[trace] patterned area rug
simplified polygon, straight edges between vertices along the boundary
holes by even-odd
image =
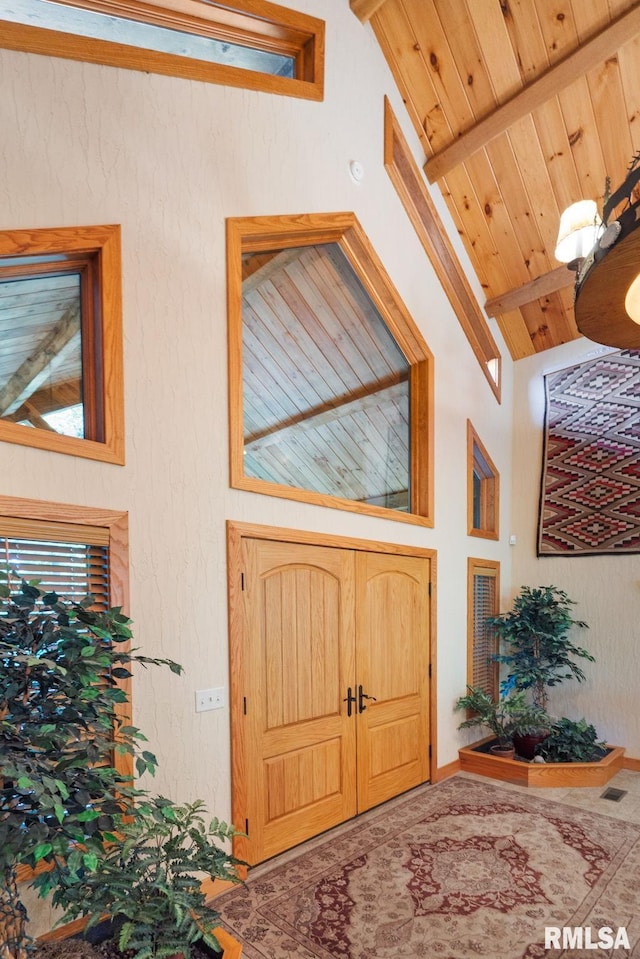
[[[602,926],[625,927],[631,948],[596,955],[640,955],[640,827],[495,785],[458,776],[435,786],[421,787],[251,872],[246,888],[237,888],[216,900],[225,927],[242,945],[245,959],[472,959],[537,959],[550,956],[577,957],[594,955],[592,951],[544,949],[545,927],[591,927],[594,943]]]
[[[545,376],[547,400],[540,517],[538,535],[538,555],[640,553],[640,351],[628,349]]]

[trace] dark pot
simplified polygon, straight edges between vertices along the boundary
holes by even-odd
[[[523,735],[514,734],[513,739],[516,753],[524,759],[532,760],[534,758],[536,747],[546,739],[550,734],[550,730],[544,730],[536,733],[532,733]]]

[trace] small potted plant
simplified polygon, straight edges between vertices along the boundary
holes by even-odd
[[[519,691],[495,701],[483,690],[477,687],[468,686],[466,695],[457,699],[455,710],[466,709],[470,715],[457,728],[470,728],[478,726],[485,726],[492,732],[498,742],[490,747],[493,754],[504,758],[514,758],[515,750],[513,743],[513,736],[516,731],[522,732],[534,726],[547,725],[551,722],[545,711],[533,704],[527,703],[524,691]]]
[[[106,917],[112,922],[118,949],[134,959],[161,959],[168,956],[180,956],[189,959],[194,943],[204,944],[221,956],[222,952],[214,931],[220,914],[206,904],[206,897],[201,887],[203,873],[211,878],[239,882],[238,867],[247,865],[226,852],[219,843],[230,839],[237,833],[234,828],[215,818],[207,824],[202,800],[180,806],[162,796],[138,802],[134,819],[123,817],[117,824],[118,841],[111,844],[92,870],[80,875],[70,874],[65,882],[58,879],[52,897],[53,905],[64,908],[63,922],[89,915],[88,930]]]

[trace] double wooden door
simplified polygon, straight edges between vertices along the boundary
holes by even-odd
[[[429,598],[430,562],[429,558],[242,538],[244,627],[231,661],[239,664],[238,674],[233,680],[234,822],[246,825],[248,839],[239,843],[238,854],[255,864],[422,782],[429,778]]]

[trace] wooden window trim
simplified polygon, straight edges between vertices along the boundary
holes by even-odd
[[[83,375],[88,374],[85,384],[95,395],[95,401],[88,404],[95,434],[103,436],[100,440],[72,437],[46,430],[35,429],[0,419],[0,440],[121,465],[124,465],[124,394],[123,379],[120,226],[115,225],[5,231],[0,232],[0,256],[22,256],[61,253],[76,257],[92,275],[84,290],[91,284],[95,293],[91,311],[95,319],[83,327]],[[98,359],[86,363],[88,350]],[[99,348],[91,338],[95,336],[100,342]],[[41,270],[39,265],[33,267],[33,272]]]
[[[473,293],[426,186],[422,173],[415,162],[388,99],[384,99],[384,165],[409,218],[457,317],[483,373],[497,401],[501,403],[501,356],[486,320]],[[491,373],[492,367],[496,369],[496,378]]]
[[[5,48],[213,83],[320,101],[324,95],[324,68],[325,22],[319,19],[264,0],[237,0],[233,4],[205,3],[200,0],[153,0],[152,4],[137,0],[54,0],[60,4],[109,14],[255,48],[292,57],[296,63],[296,78],[289,78],[103,40],[83,37],[41,27],[1,21],[0,46]]]
[[[230,460],[230,485],[234,488],[430,527],[434,525],[433,434],[434,380],[432,355],[353,213],[227,218],[227,278]],[[410,384],[411,512],[407,513],[315,492],[277,484],[244,475],[242,321],[242,253],[335,242],[341,248],[410,365]]]
[[[467,497],[468,535],[488,539],[499,540],[499,474],[491,458],[470,421],[467,420]],[[479,455],[482,462],[481,493],[481,524],[478,528],[474,524],[474,484],[473,480],[476,461]]]
[[[496,616],[499,611],[500,583],[500,563],[496,561],[469,557],[467,564],[467,686],[473,685],[474,634],[475,623],[474,618],[474,578],[478,575],[492,576],[495,580]],[[495,662],[495,688],[498,689],[498,663]]]
[[[18,527],[36,537],[51,538],[60,536],[62,526],[69,525],[72,529],[72,537],[79,537],[82,526],[93,530],[95,540],[106,541],[109,558],[109,602],[111,606],[121,606],[126,615],[129,608],[128,549],[128,513],[121,511],[115,511],[0,495],[0,530],[3,518],[12,526],[12,533]],[[119,681],[126,694],[127,702],[116,705],[116,714],[124,725],[131,720],[131,678]],[[115,766],[124,776],[133,776],[133,760],[131,756],[115,753]],[[25,882],[33,878],[33,872],[29,867],[20,866],[18,870],[18,882]]]

